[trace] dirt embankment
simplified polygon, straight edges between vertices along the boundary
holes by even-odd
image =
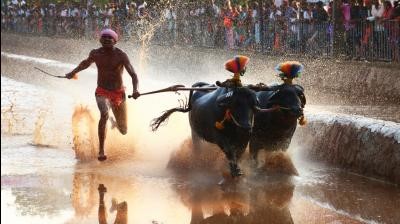
[[[314,114],[309,116],[309,122],[307,126],[298,129],[293,144],[299,145],[303,147],[304,156],[320,161],[324,161],[339,167],[364,175],[374,177],[395,183],[400,185],[400,124],[393,122],[372,119],[359,116],[353,116],[333,114]]]

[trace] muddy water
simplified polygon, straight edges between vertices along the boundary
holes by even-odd
[[[94,133],[98,116],[93,100],[92,93],[95,78],[94,69],[83,72],[76,81],[56,80],[40,77],[36,72],[34,78],[29,78],[31,67],[39,65],[51,71],[66,69],[71,65],[66,63],[54,64],[39,57],[23,58],[19,55],[13,58],[2,55],[2,74],[1,87],[2,117],[1,174],[2,222],[13,223],[112,223],[116,220],[128,223],[397,223],[400,218],[400,189],[392,185],[308,161],[301,157],[302,153],[296,146],[291,146],[289,153],[299,173],[298,177],[273,176],[250,171],[243,162],[247,176],[240,181],[222,187],[217,185],[224,171],[224,159],[210,145],[208,155],[193,162],[184,152],[190,152],[190,144],[184,144],[190,134],[186,116],[181,114],[172,116],[167,126],[154,133],[149,130],[148,123],[163,110],[178,105],[177,100],[185,95],[165,94],[129,101],[129,135],[121,137],[115,130],[109,130],[106,147],[110,159],[102,164],[95,160],[97,139]],[[140,89],[149,90],[165,86],[170,80],[154,80],[144,77]],[[332,109],[342,113],[352,111],[356,114],[373,117],[377,114],[366,110],[339,107]],[[378,118],[398,121],[389,114]],[[81,137],[79,148],[73,140],[76,135]],[[181,161],[180,166],[170,166],[177,158]],[[79,118],[77,124],[71,119],[74,113]],[[75,125],[79,126],[78,133],[73,132]]]
[[[303,165],[301,161],[294,160],[301,176],[290,179],[269,177],[249,174],[242,182],[222,188],[216,184],[221,178],[220,172],[174,172],[165,168],[160,161],[148,159],[136,159],[111,161],[101,164],[95,161],[82,163],[76,162],[73,151],[69,149],[36,147],[29,144],[30,139],[26,136],[3,136],[1,156],[2,210],[2,221],[17,223],[97,223],[99,215],[99,187],[102,183],[108,191],[104,195],[105,210],[101,214],[105,213],[109,224],[122,215],[127,216],[128,223],[225,223],[236,219],[235,223],[309,223],[396,223],[400,217],[397,211],[400,201],[400,190],[394,186],[319,165]],[[127,209],[119,208],[123,202],[127,202]],[[110,211],[114,200],[116,211]]]

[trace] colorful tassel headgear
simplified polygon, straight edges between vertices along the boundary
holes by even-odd
[[[115,41],[116,43],[118,40],[118,34],[114,31],[111,29],[103,29],[100,34],[100,37],[107,36],[108,36],[112,37]]]
[[[280,73],[278,76],[282,78],[287,78],[291,79],[295,78],[300,77],[302,71],[304,67],[300,62],[296,61],[287,61],[282,63],[281,63],[276,66],[275,69],[277,72],[281,72]]]
[[[249,58],[245,56],[237,55],[239,56],[236,56],[232,59],[228,60],[225,64],[225,69],[231,72],[236,74],[237,73],[243,73],[241,72],[245,71],[246,65],[248,64],[249,60]]]

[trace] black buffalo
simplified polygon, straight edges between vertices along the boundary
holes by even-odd
[[[260,91],[256,93],[261,109],[270,110],[270,113],[255,113],[253,132],[250,139],[249,146],[250,155],[255,160],[255,164],[257,164],[257,156],[260,149],[264,149],[268,151],[272,151],[281,150],[286,151],[290,143],[297,126],[297,120],[300,118],[304,118],[303,109],[306,102],[304,94],[304,89],[298,85],[290,85],[282,84],[282,85],[266,88],[266,91]]]
[[[253,125],[254,111],[258,109],[258,104],[255,91],[245,87],[228,88],[224,87],[215,87],[217,90],[209,91],[198,91],[190,92],[188,104],[186,108],[174,108],[167,111],[160,117],[155,120],[152,125],[154,131],[171,114],[176,111],[183,112],[189,112],[189,122],[190,122],[192,138],[194,146],[198,145],[199,141],[204,140],[217,145],[221,148],[229,162],[230,170],[232,177],[243,175],[238,165],[239,160],[246,148],[250,138]],[[225,119],[223,123],[223,128],[218,129],[215,122],[221,122],[226,116],[227,109],[230,113],[229,119]],[[206,87],[207,83],[197,83],[192,87]]]

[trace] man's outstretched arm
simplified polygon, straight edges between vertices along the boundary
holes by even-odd
[[[138,91],[138,78],[136,73],[134,69],[129,60],[128,56],[125,53],[124,55],[124,66],[127,71],[131,77],[132,79],[133,92],[132,95],[135,99],[139,97],[140,95],[140,93]]]
[[[90,52],[89,57],[81,62],[76,68],[69,73],[68,72],[65,76],[69,79],[73,78],[75,75],[77,73],[87,68],[94,62],[93,56],[93,52],[94,51]]]

